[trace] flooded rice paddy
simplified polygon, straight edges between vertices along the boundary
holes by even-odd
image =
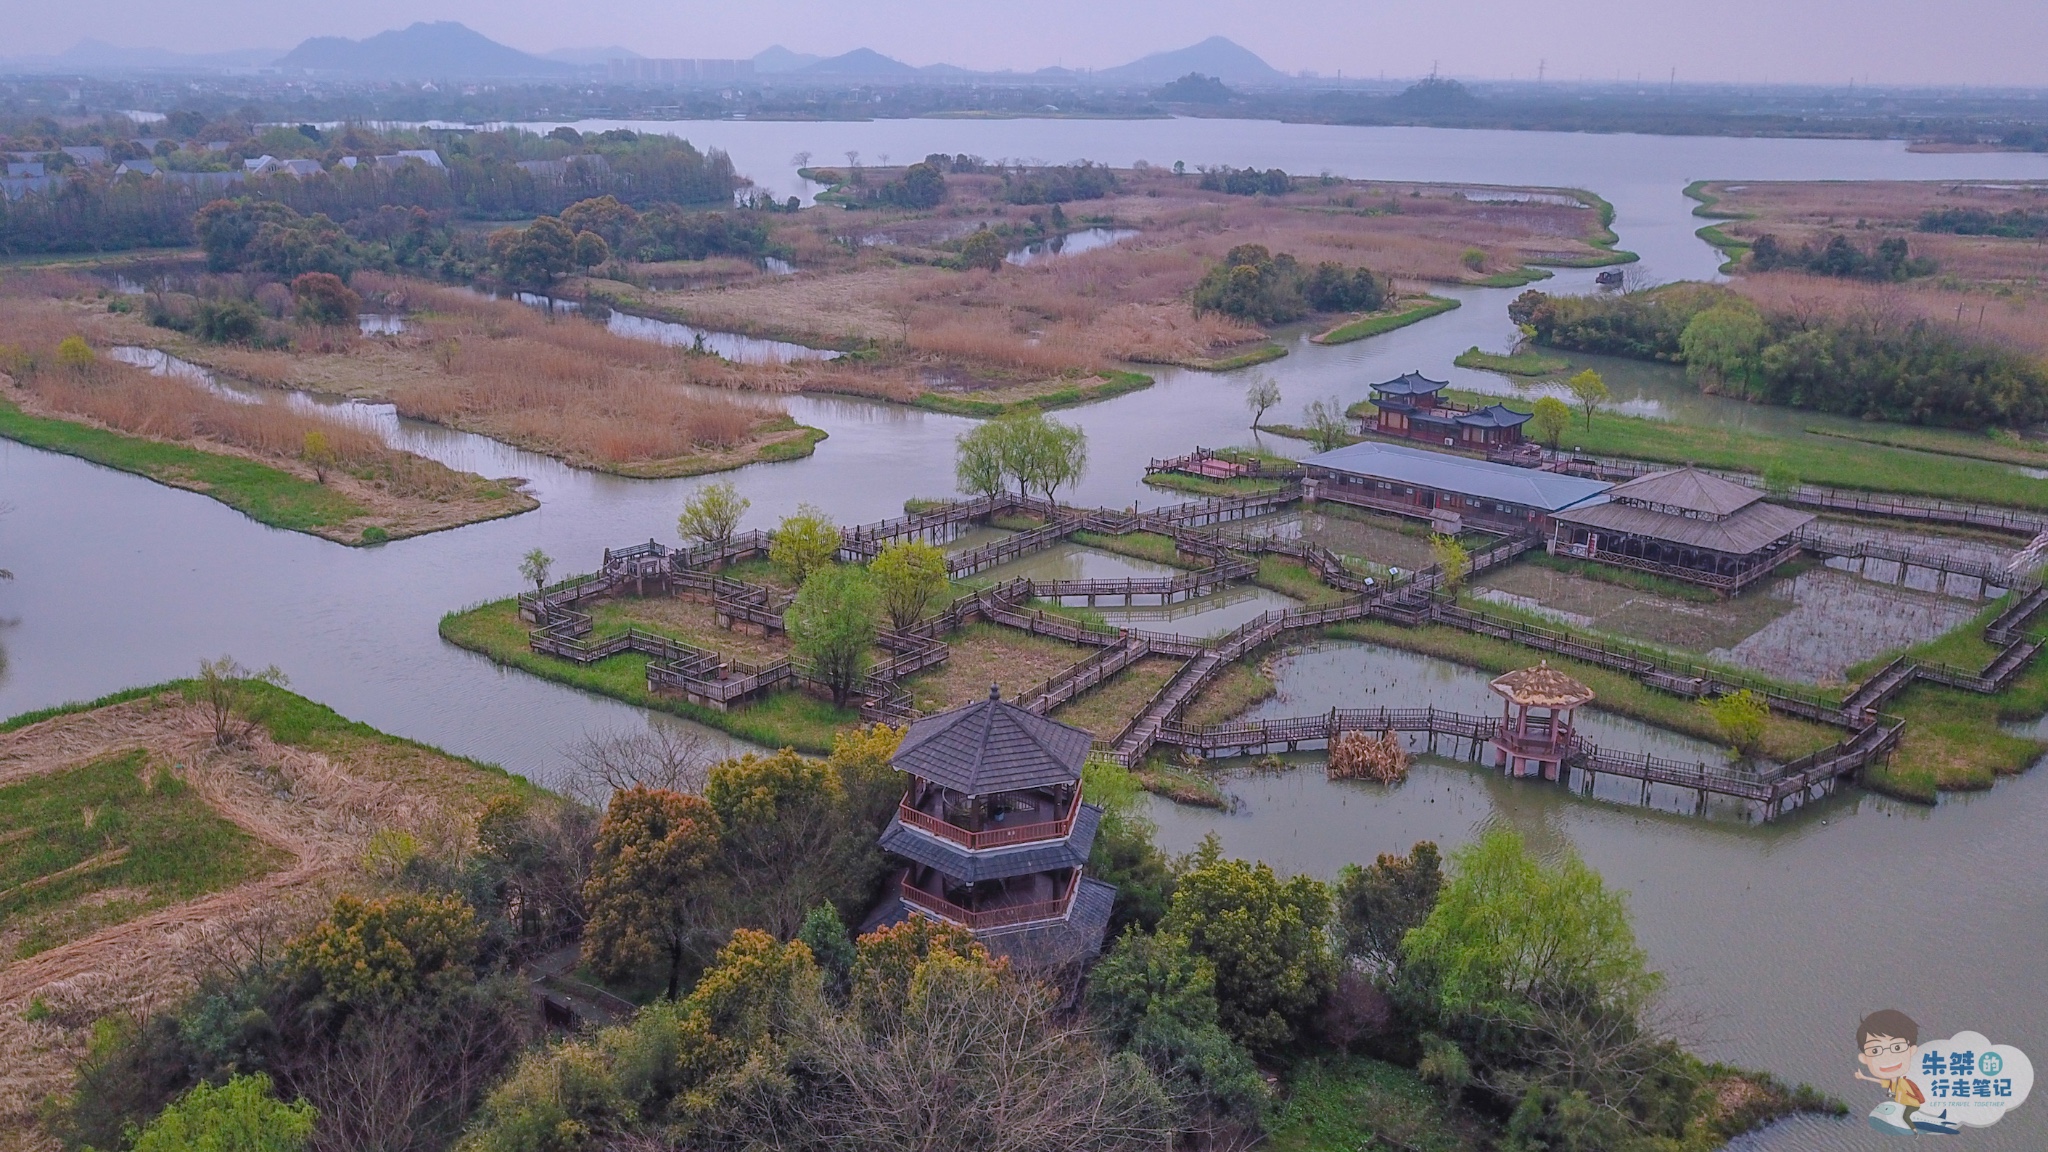
[[[2002,1033],[2035,1053],[2048,1049],[2048,854],[2048,774],[2039,771],[1925,808],[1849,791],[1765,827],[1586,801],[1553,786],[1504,779],[1464,763],[1424,760],[1403,787],[1328,782],[1312,768],[1232,782],[1245,807],[1227,814],[1153,805],[1163,845],[1180,852],[1215,830],[1228,850],[1323,876],[1428,836],[1453,849],[1493,822],[1518,828],[1541,850],[1569,844],[1632,897],[1637,929],[1654,965],[1670,974],[1675,1005],[1704,1022],[1693,1042],[1706,1056],[1751,1064],[1868,1106],[1847,1056],[1855,1019],[1876,1007],[1901,1007],[1942,1035],[1965,1027]],[[354,718],[549,782],[582,735],[668,722],[508,670],[440,642],[434,628],[442,612],[512,593],[519,556],[540,546],[567,572],[589,569],[604,546],[670,535],[680,503],[708,479],[637,481],[582,471],[487,440],[403,421],[388,424],[405,446],[467,471],[526,477],[543,507],[522,516],[371,548],[349,548],[256,524],[206,497],[11,443],[0,443],[0,560],[17,578],[0,586],[0,715],[190,674],[198,659],[228,652],[249,665],[280,664],[296,689]],[[2048,157],[2024,154],[1910,154],[1898,142],[1740,139],[1388,129],[1181,119],[1131,122],[1067,120],[633,124],[729,151],[741,171],[778,194],[807,193],[786,162],[795,151],[944,152],[1245,165],[1366,177],[1593,188],[1616,205],[1615,229],[1649,280],[1713,277],[1720,256],[1697,239],[1684,185],[1701,178],[2029,179],[2048,175]],[[831,434],[812,458],[728,473],[753,504],[744,527],[767,527],[805,501],[848,523],[900,515],[903,499],[951,492],[953,441],[973,420],[840,398],[790,398],[790,414]],[[1161,369],[1153,388],[1060,414],[1089,432],[1092,466],[1070,497],[1081,504],[1148,507],[1181,498],[1142,486],[1143,462],[1193,447],[1251,444],[1298,456],[1307,446],[1245,431],[1245,376]],[[1468,346],[1504,351],[1517,339],[1504,307],[1518,290],[1455,288],[1463,308],[1370,340],[1325,349],[1288,333],[1288,357],[1257,368],[1282,382],[1281,420],[1315,399],[1363,400],[1372,382],[1416,368],[1465,388],[1517,395],[1508,378],[1449,365]],[[1780,428],[1821,423],[1812,416],[1697,395],[1674,370],[1615,364],[1608,383],[1641,411],[1697,422]],[[1454,696],[1460,670],[1370,653],[1329,687],[1333,703],[1372,704],[1395,675]],[[1841,1152],[1895,1147],[1853,1119],[1788,1123],[1744,1143],[1752,1148]],[[1971,1148],[2015,1152],[2048,1146],[2048,1110],[2031,1107],[1969,1139]],[[1547,291],[1590,291],[1592,272],[1562,270]]]
[[[1536,613],[1571,628],[1594,630],[1703,655],[1780,678],[1816,684],[1840,683],[1848,668],[1888,652],[1937,637],[1970,620],[1983,606],[1978,600],[1879,582],[1833,567],[1807,563],[1761,582],[1736,598],[1693,600],[1630,588],[1526,562],[1483,574],[1475,581],[1474,594],[1479,599]]]

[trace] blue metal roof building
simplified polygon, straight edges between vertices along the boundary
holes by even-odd
[[[1611,483],[1468,458],[1435,451],[1367,441],[1311,456],[1301,461],[1314,483],[1314,498],[1429,520],[1439,527],[1453,529],[1467,524],[1484,529],[1511,531],[1546,527],[1552,514],[1604,503]]]

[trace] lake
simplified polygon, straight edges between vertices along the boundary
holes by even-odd
[[[1842,1095],[1859,1119],[1782,1125],[1753,1143],[1778,1150],[1896,1148],[1859,1121],[1874,1099],[1850,1078],[1852,1028],[1862,1012],[1898,1006],[1938,1036],[1973,1027],[2048,1056],[2048,851],[2048,775],[2040,772],[1926,809],[1851,791],[1766,828],[1605,805],[1453,763],[1425,763],[1403,788],[1331,784],[1312,768],[1235,784],[1247,806],[1232,815],[1155,806],[1164,842],[1180,851],[1214,828],[1230,849],[1322,875],[1427,836],[1454,847],[1491,822],[1511,823],[1541,847],[1570,844],[1633,898],[1637,926],[1655,964],[1671,974],[1675,1004],[1699,1018],[1695,1046]],[[443,612],[512,593],[523,552],[541,546],[565,573],[591,569],[605,546],[672,535],[679,504],[707,479],[640,481],[587,472],[482,439],[366,411],[408,447],[469,471],[526,477],[542,508],[522,516],[360,550],[261,526],[208,499],[74,460],[0,441],[0,561],[17,579],[0,585],[0,715],[192,673],[199,659],[229,652],[248,665],[280,664],[296,689],[354,718],[546,781],[584,733],[642,727],[644,713],[508,671],[440,642],[434,628]],[[799,151],[914,157],[937,151],[1062,161],[1227,163],[1370,178],[1588,187],[1615,203],[1621,241],[1656,279],[1712,276],[1720,258],[1696,237],[1684,184],[1699,179],[2048,177],[2048,156],[1907,153],[1898,142],[1727,139],[1354,128],[1213,120],[633,124],[729,151],[741,170],[780,195],[804,194],[788,158]],[[753,503],[745,526],[765,528],[806,500],[846,523],[900,514],[903,498],[951,493],[953,441],[973,420],[852,400],[789,398],[791,415],[830,434],[811,459],[726,473]],[[1245,442],[1244,375],[1162,369],[1153,388],[1061,414],[1089,431],[1091,468],[1069,498],[1112,508],[1174,500],[1138,483],[1147,458]],[[1289,357],[1257,368],[1282,382],[1286,418],[1315,398],[1363,399],[1371,381],[1416,368],[1464,387],[1512,390],[1503,378],[1450,367],[1468,345],[1503,351],[1515,337],[1503,309],[1516,290],[1454,289],[1463,308],[1381,337],[1325,349],[1288,334]],[[2034,1101],[1996,1128],[1966,1138],[1972,1148],[2029,1150],[2048,1145],[2048,1102]],[[1682,383],[1648,372],[1634,392],[1643,404],[1693,404],[1714,420],[1783,415],[1686,395]],[[1403,665],[1380,662],[1331,687],[1336,699],[1369,703],[1371,678]],[[1591,271],[1562,271],[1547,290],[1588,291]],[[1299,456],[1305,445],[1267,438],[1266,448]]]

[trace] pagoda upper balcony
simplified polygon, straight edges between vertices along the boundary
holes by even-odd
[[[901,823],[970,850],[987,850],[1043,841],[1064,840],[1072,831],[1081,806],[1081,788],[1046,790],[1037,789],[1009,793],[971,803],[949,803],[949,792],[914,782],[898,807]]]

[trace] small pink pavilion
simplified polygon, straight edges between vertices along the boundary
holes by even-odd
[[[1582,683],[1542,662],[1538,666],[1505,673],[1492,681],[1490,687],[1505,699],[1503,718],[1492,742],[1497,754],[1496,766],[1513,776],[1540,776],[1557,781],[1563,760],[1571,753],[1573,739],[1572,716],[1575,709],[1591,701],[1595,694]]]

